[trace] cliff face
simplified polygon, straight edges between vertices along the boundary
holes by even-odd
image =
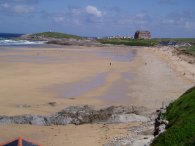
[[[151,33],[148,31],[136,31],[134,37],[136,39],[151,39]]]

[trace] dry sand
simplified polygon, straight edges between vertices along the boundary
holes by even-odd
[[[106,50],[120,56],[129,52],[133,48],[127,47],[111,46],[109,47],[75,47],[53,48],[22,48],[18,50],[4,51],[0,51],[0,115],[40,114],[45,115],[51,114],[62,109],[67,106],[74,105],[83,105],[88,104],[98,107],[110,105],[118,105],[123,104],[140,106],[144,106],[152,110],[159,108],[163,102],[173,100],[183,93],[187,89],[194,85],[194,77],[183,76],[180,72],[189,72],[193,75],[195,66],[192,64],[190,65],[184,62],[178,63],[177,58],[172,60],[172,56],[167,55],[165,51],[158,48],[143,48],[135,47],[133,52],[137,54],[135,58],[131,61],[125,61],[113,60],[107,55],[98,55],[92,51],[99,52]],[[127,127],[131,127],[133,123],[119,125],[115,124],[111,125],[106,125],[107,129],[104,125],[86,125],[76,126],[72,125],[64,126],[50,126],[44,127],[25,125],[0,125],[0,142],[16,137],[20,135],[27,138],[38,141],[44,145],[51,146],[56,146],[73,145],[71,146],[101,145],[107,141],[111,137],[123,134],[130,134]],[[61,93],[55,88],[60,86],[72,90],[79,88],[74,86],[80,83],[83,87],[86,80],[93,78],[102,73],[105,73],[104,80],[93,88],[85,87],[90,89],[72,98],[67,98],[65,93]],[[48,102],[56,102],[55,106],[51,106]],[[110,66],[110,61],[113,64]]]
[[[45,146],[100,146],[104,144],[110,139],[113,137],[118,136],[125,136],[125,135],[129,136],[128,129],[134,126],[136,126],[140,123],[132,123],[128,124],[119,124],[115,125],[109,124],[110,125],[94,124],[88,124],[77,126],[73,125],[61,126],[43,126],[21,125],[8,125],[0,126],[1,131],[0,134],[0,141],[9,141],[10,139],[14,139],[18,137],[19,136],[23,136],[27,139],[31,141],[33,141],[33,140],[37,143],[42,144]],[[12,130],[12,132],[9,131]]]

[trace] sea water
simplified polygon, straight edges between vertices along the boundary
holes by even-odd
[[[32,45],[36,45],[43,44],[46,42],[44,41],[37,41],[21,40],[17,40],[14,38],[19,37],[23,34],[12,34],[0,33],[0,47],[3,46],[19,46]]]

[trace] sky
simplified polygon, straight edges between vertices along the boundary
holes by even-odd
[[[86,36],[113,36],[111,35],[133,36],[136,30],[147,30],[151,32],[153,37],[195,37],[195,0],[0,0],[0,32],[9,33],[34,33],[48,31],[53,31]]]

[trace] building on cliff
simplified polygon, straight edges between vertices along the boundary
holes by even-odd
[[[151,39],[151,33],[148,31],[136,31],[134,37],[136,39]]]

